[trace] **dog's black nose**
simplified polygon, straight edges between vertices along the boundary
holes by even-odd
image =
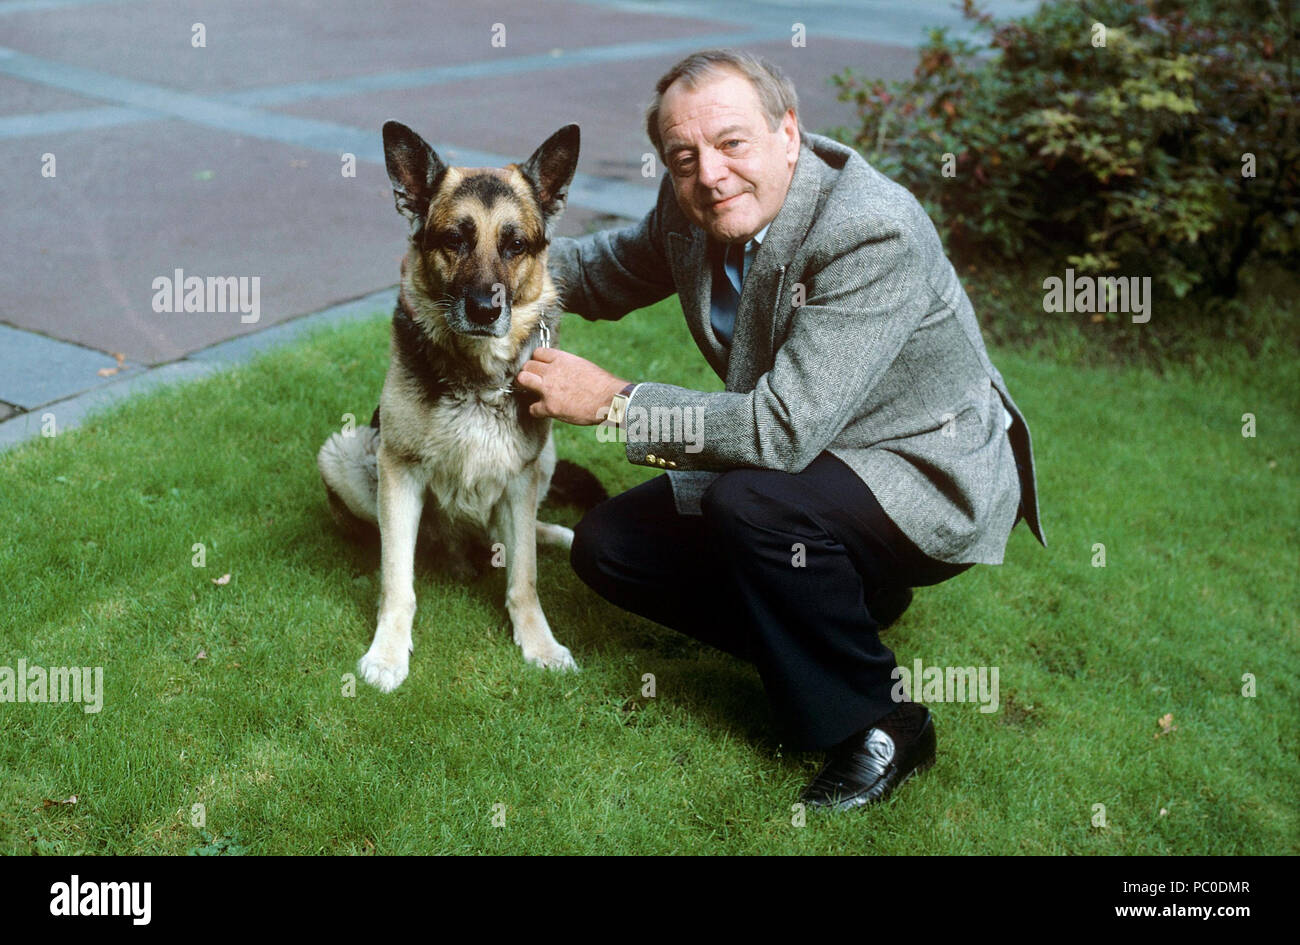
[[[472,323],[478,325],[490,325],[501,313],[501,308],[493,304],[493,294],[486,294],[477,293],[468,295],[465,299],[466,318]]]

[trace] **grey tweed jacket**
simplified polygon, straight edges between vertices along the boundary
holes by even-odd
[[[640,382],[629,404],[629,413],[674,418],[686,410],[703,419],[702,437],[647,440],[628,435],[627,460],[672,471],[679,511],[702,489],[701,475],[686,471],[751,467],[800,472],[825,449],[844,461],[868,485],[888,515],[921,550],[940,561],[1000,564],[1019,509],[1042,544],[1030,432],[984,346],[974,312],[928,215],[909,192],[872,168],[856,151],[822,136],[806,134],[787,195],[744,279],[730,353],[715,336],[710,321],[712,269],[710,237],[684,218],[666,174],[654,209],[636,226],[553,241],[549,262],[565,308],[589,319],[614,319],[677,292],[691,335],[725,385],[725,392],[699,392],[664,383]]]

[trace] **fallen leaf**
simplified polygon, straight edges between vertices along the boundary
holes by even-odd
[[[1167,809],[1162,807],[1159,812],[1159,816],[1167,816],[1168,813]]]
[[[76,804],[78,800],[77,795],[73,795],[65,800],[47,799],[43,799],[43,806],[47,808],[57,806],[71,806]]]
[[[223,586],[229,583],[232,575],[228,573],[220,577],[212,580],[213,583],[220,586]]]
[[[111,368],[102,368],[97,371],[97,375],[101,377],[109,377],[119,372],[120,368],[116,367]]]
[[[1173,724],[1173,717],[1172,713],[1168,713],[1157,720],[1161,730],[1157,732],[1154,737],[1158,738],[1163,735],[1167,735],[1177,730],[1177,726]]]
[[[207,652],[205,648],[200,648],[200,649],[193,659],[192,661],[206,660],[208,656]]]

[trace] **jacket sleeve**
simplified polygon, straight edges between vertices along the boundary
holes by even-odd
[[[559,237],[553,240],[549,253],[549,265],[552,278],[560,292],[563,308],[590,320],[619,318],[631,311],[654,303],[676,292],[665,244],[664,215],[677,210],[670,178],[665,173],[656,204],[640,222],[621,229],[604,230],[577,238]]]
[[[668,469],[725,469],[750,466],[799,473],[826,448],[857,413],[861,403],[899,353],[928,310],[930,295],[918,242],[912,239],[905,220],[872,229],[847,224],[830,230],[835,234],[802,275],[807,303],[792,312],[789,331],[776,352],[772,368],[759,378],[753,391],[705,393],[659,383],[640,383],[630,401],[626,454],[630,462]],[[680,416],[697,434],[649,440],[635,435],[633,411],[655,431],[654,417],[659,416],[658,435]],[[794,282],[787,278],[782,295],[789,300]]]

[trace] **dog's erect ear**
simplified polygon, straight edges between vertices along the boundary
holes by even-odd
[[[419,135],[403,124],[390,120],[383,125],[383,137],[386,168],[393,186],[396,209],[410,221],[413,236],[423,227],[431,199],[439,179],[446,170],[446,166],[432,149]]]
[[[580,138],[579,125],[570,124],[563,127],[544,142],[525,163],[519,166],[522,173],[536,187],[543,212],[547,239],[551,239],[553,226],[558,220],[564,208],[570,184],[574,175],[578,161]]]

